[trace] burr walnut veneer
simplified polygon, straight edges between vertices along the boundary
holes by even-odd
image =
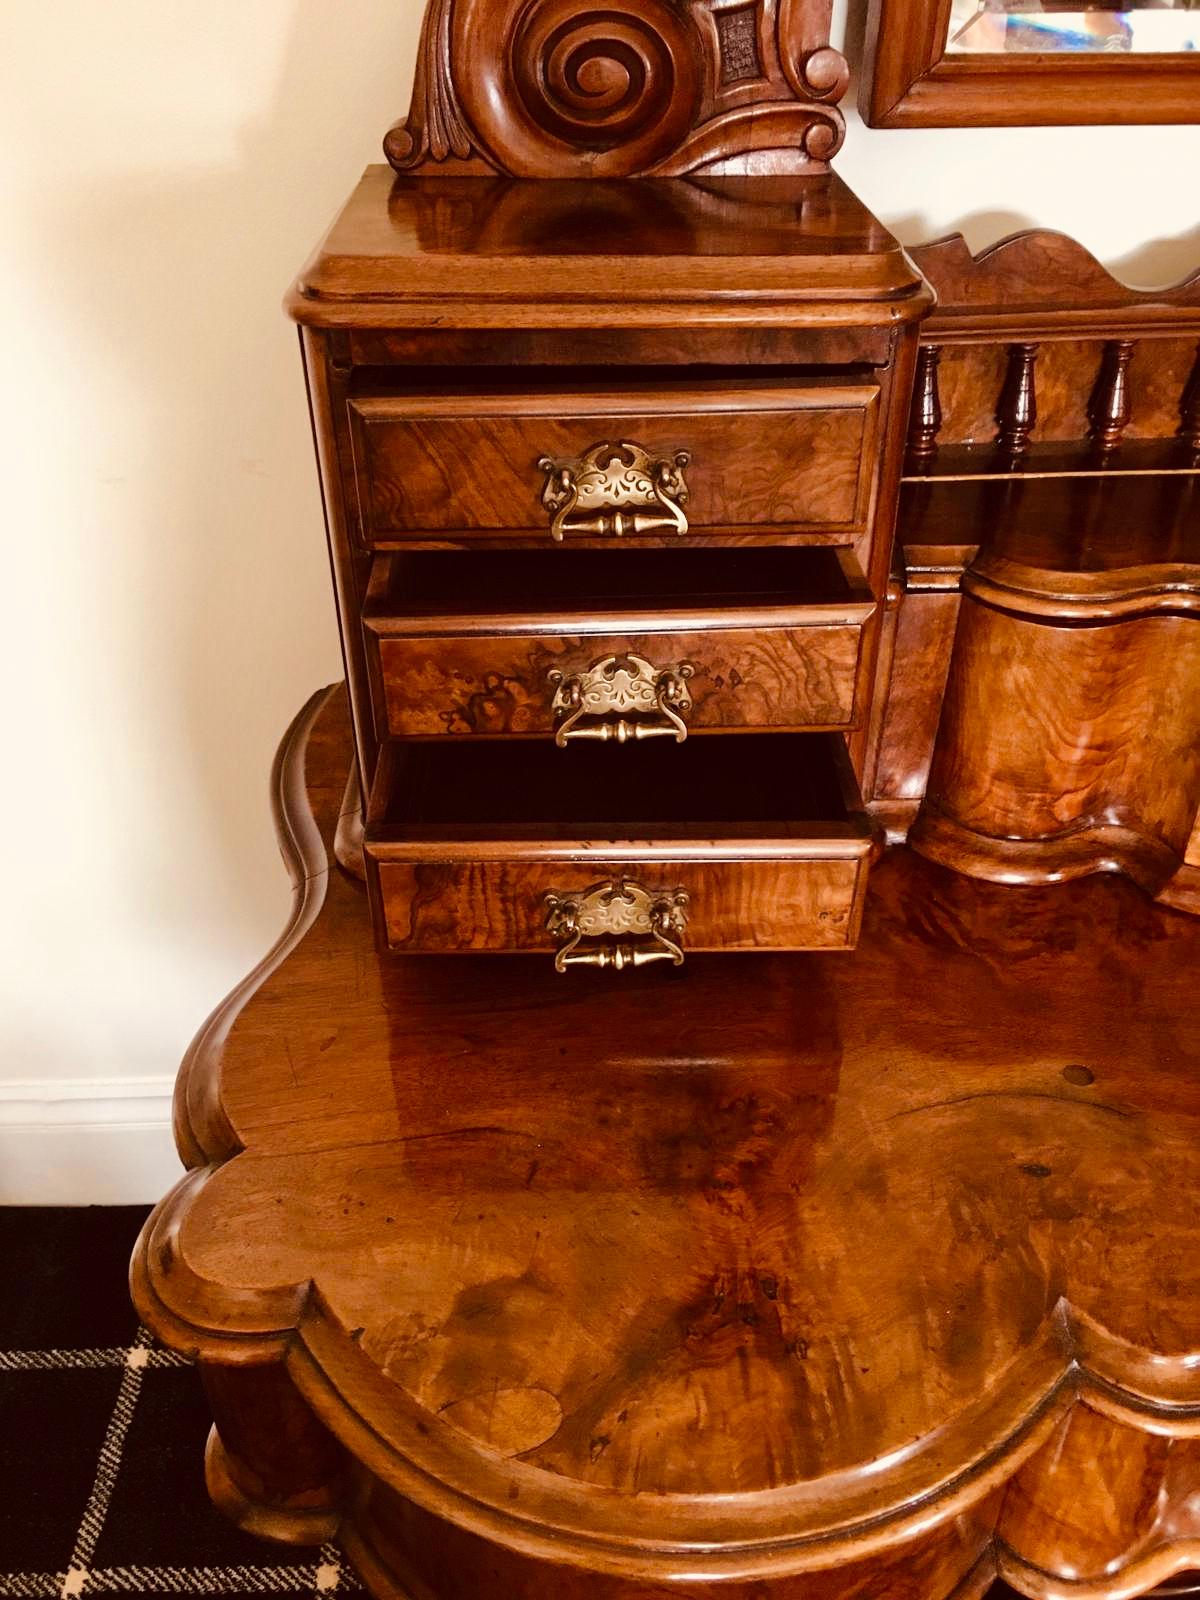
[[[939,308],[924,330],[898,533],[899,584],[890,600],[885,658],[892,666],[879,759],[870,782],[872,808],[896,836],[946,865],[1003,882],[1050,883],[1094,871],[1124,871],[1165,903],[1200,912],[1200,276],[1163,293],[1131,292],[1071,241],[1050,233],[1014,236],[975,261],[957,236],[914,253],[939,293]]]
[[[918,327],[932,297],[897,245],[833,175],[808,160],[801,170],[709,170],[703,176],[592,181],[370,170],[290,298],[303,338],[321,463],[365,811],[364,866],[380,942],[404,952],[544,951],[548,969],[585,961],[685,960],[685,950],[844,949],[856,940],[873,837],[859,788],[870,758],[875,671]]]
[[[412,1600],[979,1600],[1000,1576],[1029,1600],[1127,1600],[1200,1564],[1200,1027],[1195,910],[1200,876],[1196,464],[1200,438],[1197,288],[1152,297],[1125,291],[1070,243],[1035,235],[977,263],[953,240],[922,252],[927,280],[827,166],[841,139],[845,63],[828,45],[827,0],[430,0],[410,118],[396,128],[288,298],[301,330],[348,681],[304,709],[281,748],[274,793],[296,910],[277,949],[201,1030],[179,1077],[176,1135],[189,1173],[150,1219],[132,1265],[136,1301],[159,1337],[198,1356],[216,1421],[206,1465],[213,1498],[242,1526],[288,1541],[344,1540],[374,1594]],[[879,863],[885,834],[914,844]]]
[[[284,742],[274,782],[281,841],[296,884],[293,921],[274,953],[204,1028],[183,1066],[176,1129],[190,1173],[148,1222],[132,1268],[138,1307],[163,1339],[199,1356],[217,1422],[207,1466],[213,1497],[242,1526],[298,1542],[340,1535],[375,1594],[408,1600],[963,1600],[985,1594],[998,1571],[1029,1600],[1138,1596],[1200,1562],[1200,1009],[1195,1005],[1197,925],[1111,874],[1044,889],[978,883],[899,849],[873,871],[860,948],[841,955],[694,956],[684,968],[547,977],[541,956],[410,960],[374,948],[361,883],[331,864],[351,740],[341,692],[315,697]]]

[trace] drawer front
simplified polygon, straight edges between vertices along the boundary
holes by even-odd
[[[542,952],[552,958],[564,941],[549,930],[547,897],[581,896],[604,880],[631,881],[655,894],[686,895],[686,926],[679,941],[685,957],[688,951],[821,950],[852,949],[857,940],[868,868],[866,848],[859,855],[842,858],[626,862],[595,857],[582,862],[502,860],[377,864],[379,896],[389,949],[411,953]],[[637,933],[627,941],[638,948],[652,947],[653,940]],[[583,939],[577,953],[586,954],[594,941]]]
[[[688,730],[752,728],[845,729],[854,725],[862,623],[846,622],[827,625],[561,636],[557,635],[377,638],[378,674],[390,734],[411,737],[477,734],[546,735],[564,723],[567,713],[562,685],[597,686],[597,713],[620,714],[621,704],[609,705],[602,692],[614,680],[602,664],[615,656],[620,671],[629,655],[651,666],[633,670],[650,684],[668,676],[687,685],[682,719]]]
[[[568,401],[561,397],[358,397],[349,402],[362,536],[369,545],[493,538],[648,539],[776,531],[807,532],[843,541],[868,520],[873,479],[878,390],[871,384],[705,390],[691,395],[645,393]]]

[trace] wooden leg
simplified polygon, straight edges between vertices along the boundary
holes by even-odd
[[[344,1463],[340,1447],[312,1414],[282,1365],[229,1367],[201,1364],[202,1378],[215,1420],[205,1457],[206,1481],[213,1503],[237,1526],[256,1535],[289,1544],[318,1545],[331,1538],[338,1528]]]

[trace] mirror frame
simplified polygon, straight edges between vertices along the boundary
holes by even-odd
[[[1080,125],[1085,124],[1200,123],[1200,54],[1111,55],[1094,53],[947,56],[945,48],[952,0],[870,0],[859,110],[871,127]]]

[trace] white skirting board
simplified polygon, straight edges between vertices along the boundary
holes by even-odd
[[[0,1205],[101,1205],[152,1203],[160,1199],[182,1174],[171,1136],[172,1077],[151,1078],[14,1081],[0,1081]]]

